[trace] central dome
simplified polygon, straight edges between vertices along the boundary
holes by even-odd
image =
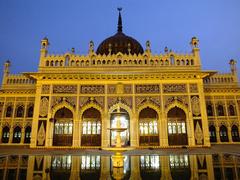
[[[116,54],[119,52],[123,53],[124,54],[143,54],[143,49],[141,45],[138,41],[131,37],[126,35],[122,32],[122,20],[120,11],[119,9],[118,26],[118,31],[115,35],[108,38],[103,41],[98,47],[96,53],[99,54],[103,55],[104,53],[105,55],[112,54]]]

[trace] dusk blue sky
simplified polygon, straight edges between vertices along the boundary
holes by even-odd
[[[145,42],[150,39],[152,52],[157,53],[163,52],[165,45],[174,51],[184,53],[192,51],[189,44],[191,37],[195,36],[199,38],[202,63],[203,70],[218,70],[221,72],[229,72],[229,60],[232,58],[239,61],[237,66],[240,72],[240,0],[203,0],[199,1],[187,0],[152,0],[148,1],[138,0],[86,0],[88,1],[74,0],[67,1],[59,0],[43,0],[39,1],[29,0],[0,0],[0,7],[0,66],[1,78],[3,71],[3,65],[6,59],[10,59],[12,64],[11,69],[11,73],[16,73],[33,71],[37,71],[40,51],[40,43],[41,39],[47,36],[50,42],[49,53],[62,54],[70,50],[74,46],[77,54],[87,54],[89,41],[93,39],[95,46],[95,51],[101,41],[115,33],[117,29],[117,7],[122,7],[123,29],[124,33],[137,39],[145,49]]]

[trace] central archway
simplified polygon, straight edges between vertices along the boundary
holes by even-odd
[[[54,117],[54,125],[53,142],[53,146],[72,146],[73,136],[73,116],[72,112],[68,109],[64,107],[57,111]]]
[[[188,145],[187,129],[186,122],[186,116],[185,112],[181,109],[177,107],[173,107],[175,108],[170,109],[167,115],[168,119],[168,141],[169,145]]]
[[[121,142],[122,146],[130,146],[130,118],[128,113],[125,109],[121,108],[120,107],[120,111],[122,114],[120,118],[121,129],[122,128],[127,128],[126,130],[120,133],[121,138]],[[110,127],[112,128],[116,128],[117,126],[117,119],[116,115],[117,109],[114,109],[110,116]],[[110,134],[110,146],[115,146],[116,144],[116,138],[117,132],[113,131],[111,131]]]

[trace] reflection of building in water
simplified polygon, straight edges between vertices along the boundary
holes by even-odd
[[[154,155],[146,155],[144,156],[140,156],[140,172],[142,180],[143,180],[152,179],[150,180],[160,179],[161,177],[161,171],[160,160],[160,156]]]
[[[116,180],[121,179],[127,180],[128,179],[131,177],[131,160],[129,156],[124,156],[123,162],[124,166],[122,167],[113,167],[113,161],[112,157],[110,162],[111,170],[111,175],[112,179]]]
[[[215,179],[237,179],[235,180],[240,179],[240,158],[239,156],[223,155],[213,155],[213,163]]]
[[[72,157],[70,156],[54,156],[52,157],[51,168],[49,170],[50,175],[51,179],[69,179],[71,174]]]
[[[28,160],[28,156],[24,155],[20,156],[16,155],[11,155],[13,156],[4,156],[0,157],[0,179],[5,179],[3,180],[11,179],[15,180],[19,179],[23,180],[27,178]]]
[[[162,156],[153,155],[133,156],[125,156],[123,168],[115,169],[112,167],[111,156],[105,156],[94,155],[74,156],[21,156],[17,155],[15,156],[4,156],[0,157],[0,178],[5,179],[19,179],[23,180],[26,179],[30,180],[34,179],[38,180],[43,179],[91,179],[95,180],[100,179],[104,180],[109,179],[113,179],[117,175],[121,176],[125,179],[148,179],[153,180],[158,179],[182,179],[180,180],[191,179],[209,180],[216,179],[240,179],[240,157],[229,155],[184,155]]]
[[[28,145],[32,148],[40,147],[49,148],[53,147],[70,148],[104,148],[115,145],[115,132],[110,133],[107,129],[115,127],[116,123],[112,114],[119,107],[128,115],[121,117],[121,126],[128,129],[120,134],[123,146],[140,147],[180,147],[185,146],[196,147],[209,146],[213,143],[234,143],[239,144],[240,112],[240,91],[235,60],[229,60],[229,73],[223,74],[213,71],[206,71],[202,69],[198,39],[194,36],[190,41],[191,48],[189,53],[178,53],[166,47],[162,54],[152,54],[151,45],[147,40],[145,48],[135,39],[123,34],[121,12],[119,12],[117,34],[105,39],[95,50],[92,40],[89,44],[89,50],[87,54],[76,54],[74,48],[69,52],[59,55],[49,53],[49,39],[45,38],[41,40],[40,54],[38,71],[23,73],[16,75],[10,73],[10,61],[5,62],[2,86],[0,92],[0,145],[12,144],[19,145]]]

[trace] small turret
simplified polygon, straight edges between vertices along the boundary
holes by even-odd
[[[45,57],[47,55],[48,51],[48,46],[50,45],[47,37],[45,37],[45,38],[41,40],[41,58],[42,56]]]
[[[146,42],[146,51],[149,55],[151,52],[151,44],[149,40],[147,41]]]
[[[199,50],[200,52],[199,47],[199,39],[198,41],[197,37],[192,37],[190,44],[192,48],[192,52],[195,58],[195,63],[193,64],[197,65],[201,65],[200,55]]]
[[[89,54],[95,53],[94,52],[94,42],[91,40],[89,43]]]
[[[10,60],[7,60],[4,64],[4,71],[2,85],[6,85],[7,83],[7,78],[10,72],[10,68],[11,64]]]
[[[234,82],[238,82],[238,77],[236,64],[238,64],[236,63],[238,62],[233,59],[232,58],[229,62],[232,75],[234,76]]]

